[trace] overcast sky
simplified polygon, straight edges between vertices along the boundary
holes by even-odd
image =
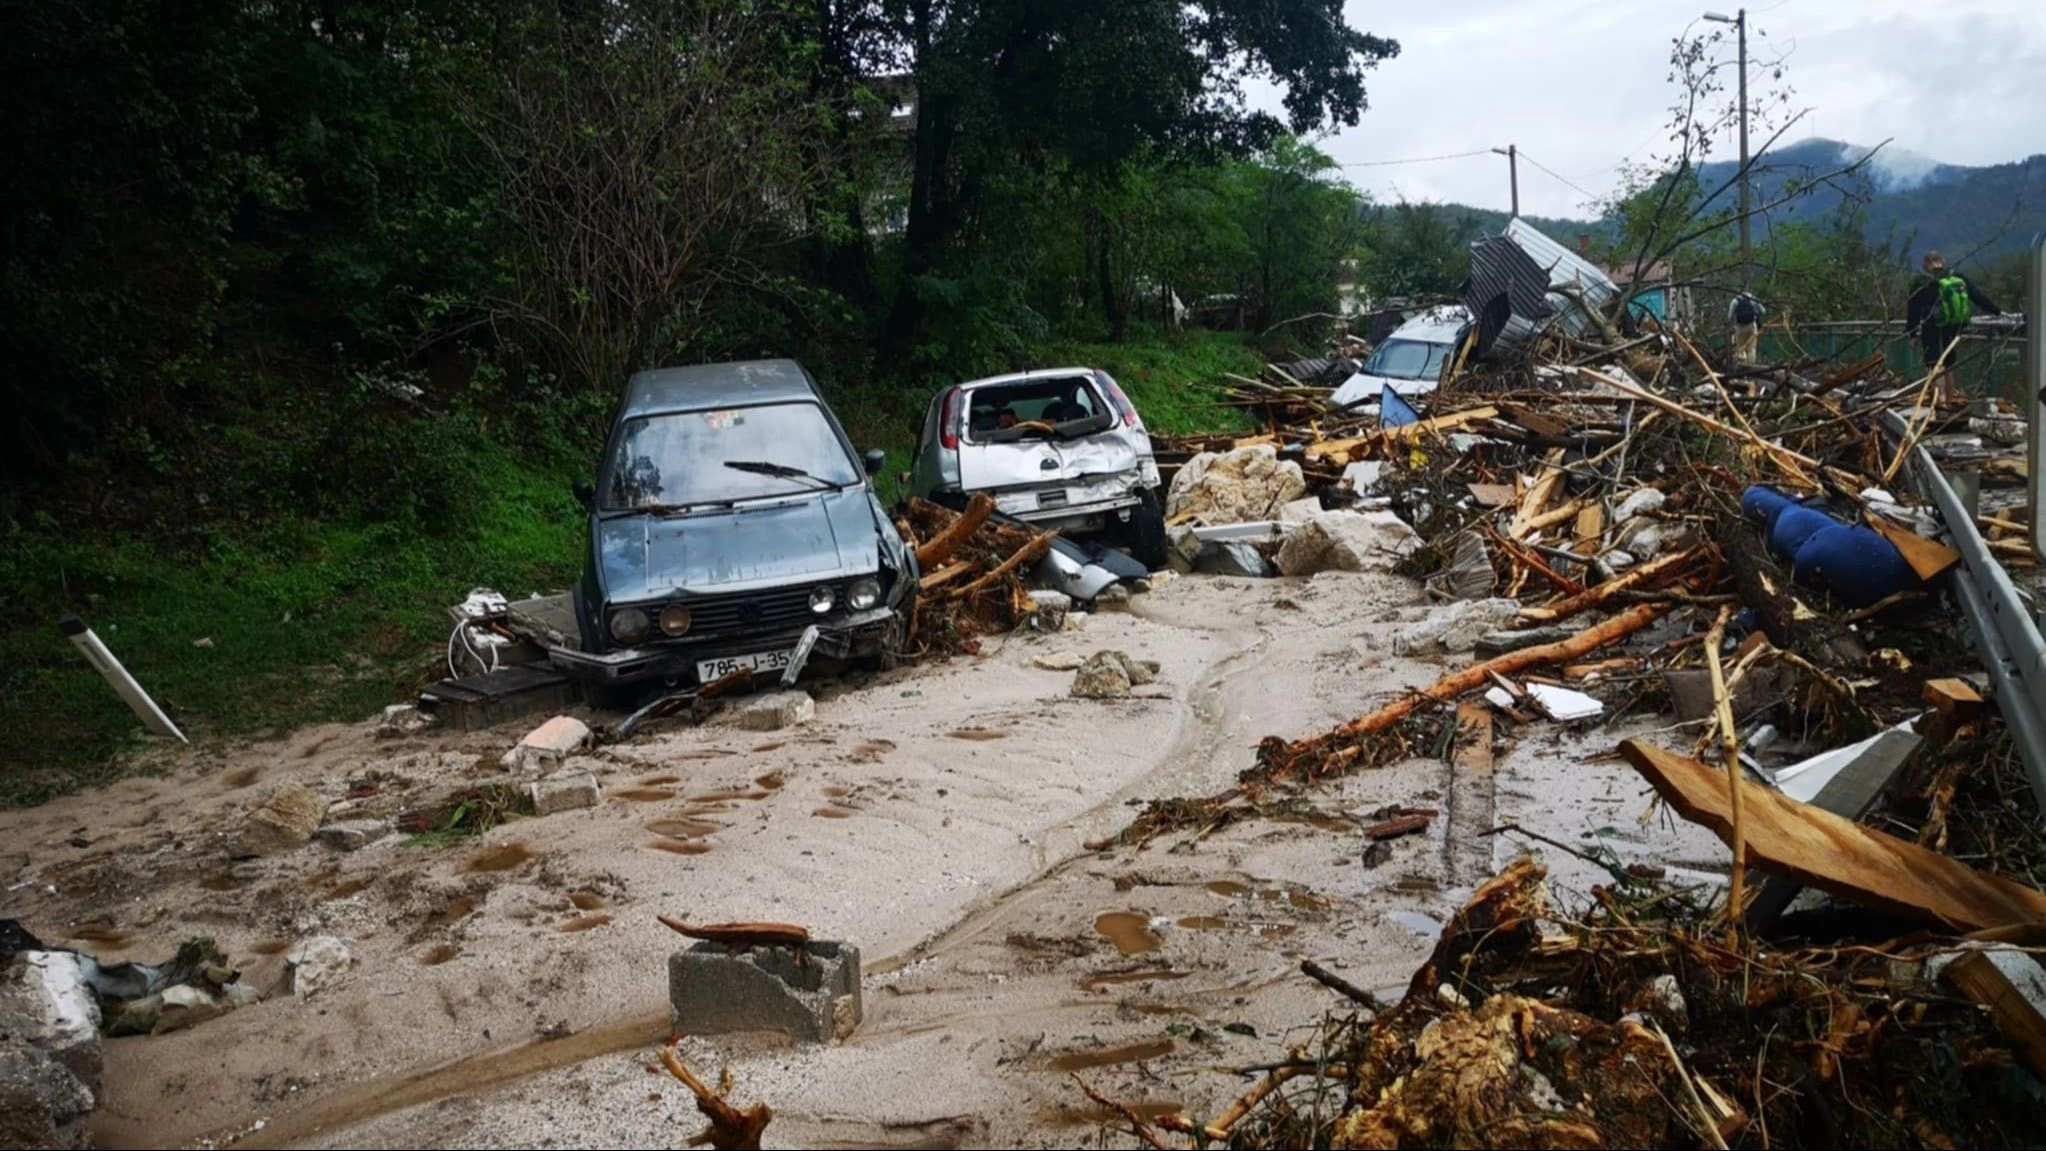
[[[1514,143],[1522,150],[1521,205],[1527,214],[1584,216],[1587,191],[1602,195],[1614,186],[1622,159],[1642,160],[1665,146],[1673,90],[1667,80],[1670,42],[1709,9],[1732,15],[1738,6],[1717,0],[1428,0],[1398,4],[1352,0],[1346,9],[1352,26],[1399,41],[1402,54],[1368,74],[1370,107],[1358,126],[1321,141],[1322,148],[1345,165],[1461,153]],[[1766,0],[1749,12],[1751,60],[1784,56],[1795,107],[1812,111],[1784,140],[1817,136],[1866,145],[1894,137],[1892,149],[1966,166],[2007,162],[2046,150],[2046,0]],[[1439,162],[1345,167],[1348,179],[1380,200],[1451,200],[1505,210],[1509,200],[1506,158],[1488,154]],[[1738,153],[1731,130],[1713,157],[1731,159]],[[1547,166],[1584,191],[1543,173],[1532,161]]]

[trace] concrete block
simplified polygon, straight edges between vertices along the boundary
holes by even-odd
[[[324,820],[327,804],[314,792],[300,784],[290,783],[279,787],[258,807],[245,817],[232,853],[237,858],[266,856],[297,848],[308,842]]]
[[[324,845],[344,851],[358,850],[391,834],[394,825],[388,820],[365,819],[339,821],[321,826],[315,834],[315,838]]]
[[[1286,504],[1279,509],[1279,521],[1286,523],[1304,523],[1323,510],[1319,497],[1306,497]]]
[[[1129,611],[1132,597],[1129,589],[1121,584],[1115,584],[1101,590],[1093,601],[1095,611]]]
[[[1254,545],[1240,541],[1227,541],[1207,544],[1195,562],[1195,571],[1208,574],[1247,578],[1263,578],[1269,574],[1266,560]]]
[[[510,771],[543,772],[558,766],[569,755],[587,745],[591,738],[590,728],[579,720],[566,716],[556,716],[529,732],[502,760],[503,767]]]
[[[1034,608],[1023,624],[1031,630],[1046,632],[1063,631],[1066,617],[1073,607],[1073,598],[1062,592],[1047,590],[1034,590],[1028,593]]]
[[[771,693],[753,698],[744,705],[740,713],[741,724],[745,729],[759,731],[773,731],[795,726],[808,721],[815,716],[815,703],[811,696],[801,691]]]
[[[800,953],[784,947],[760,947],[734,952],[725,945],[706,941],[673,953],[669,961],[671,1020],[676,1033],[700,1035],[755,1031],[778,1031],[800,1042],[832,1042],[849,1036],[862,1018],[860,954],[856,945],[813,939]]]
[[[545,816],[564,811],[595,807],[600,797],[600,788],[594,775],[588,772],[578,772],[535,781],[531,786],[531,795],[536,816]]]

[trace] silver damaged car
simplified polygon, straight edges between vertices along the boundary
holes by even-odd
[[[1135,407],[1109,374],[1086,367],[1031,371],[964,382],[941,392],[932,402],[922,427],[910,485],[916,495],[958,507],[980,492],[991,495],[1002,513],[1068,536],[1098,534],[1127,549],[1136,560],[1153,569],[1164,567],[1166,539],[1160,479],[1149,436]]]

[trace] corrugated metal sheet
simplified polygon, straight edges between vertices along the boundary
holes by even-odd
[[[1519,348],[1552,322],[1573,333],[1581,331],[1589,321],[1570,298],[1551,289],[1571,285],[1592,306],[1602,305],[1616,296],[1618,288],[1602,270],[1516,217],[1501,236],[1483,238],[1472,244],[1472,268],[1464,300],[1480,324],[1479,355]]]

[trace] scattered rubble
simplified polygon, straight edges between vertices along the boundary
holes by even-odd
[[[1289,576],[1304,576],[1327,570],[1360,571],[1393,571],[1419,544],[1419,536],[1405,521],[1390,511],[1360,512],[1339,510],[1318,512],[1288,535],[1275,556],[1280,573]]]
[[[309,842],[325,818],[328,803],[308,788],[298,783],[288,783],[275,789],[245,817],[231,851],[233,858],[250,858],[274,855],[300,847]]]
[[[317,830],[314,837],[322,844],[344,851],[354,851],[385,838],[396,829],[390,820],[378,819],[351,819],[326,824]]]
[[[354,962],[353,954],[345,941],[335,936],[316,936],[300,942],[287,953],[286,962],[291,990],[296,997],[303,1000],[317,993],[321,988],[331,985],[344,975]]]
[[[543,773],[559,767],[566,757],[588,745],[592,737],[591,729],[580,720],[569,716],[556,716],[529,732],[503,757],[502,764],[507,771],[518,773]]]
[[[1307,495],[1308,487],[1299,463],[1279,460],[1276,448],[1266,443],[1220,452],[1202,452],[1186,462],[1175,474],[1168,492],[1166,508],[1168,523],[1176,525],[1195,520],[1214,525],[1273,519],[1282,507]]]
[[[542,779],[531,784],[531,797],[535,816],[546,816],[565,811],[595,807],[600,799],[601,791],[595,776],[588,772],[576,772]]]
[[[1060,651],[1040,654],[1032,657],[1031,662],[1032,666],[1041,670],[1058,671],[1075,671],[1086,661],[1078,653],[1070,651]]]
[[[1076,672],[1071,692],[1074,697],[1098,699],[1122,698],[1130,694],[1133,681],[1127,657],[1118,652],[1102,651],[1088,658]]]
[[[783,691],[764,694],[747,699],[739,709],[739,722],[744,729],[755,731],[777,731],[807,723],[815,716],[815,700],[805,691]]]

